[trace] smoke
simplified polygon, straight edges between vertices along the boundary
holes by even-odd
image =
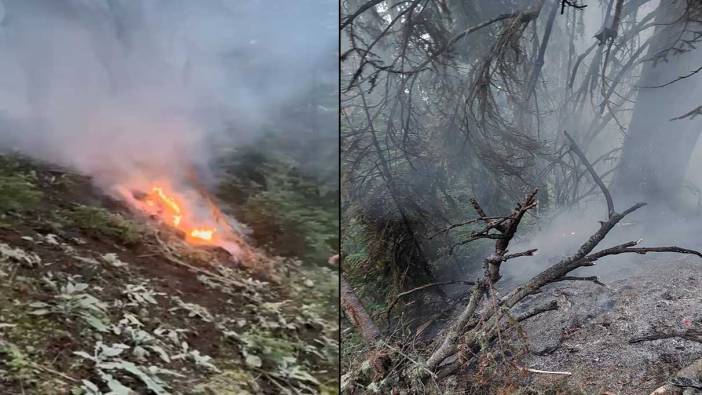
[[[623,219],[594,251],[637,240],[642,247],[675,246],[699,250],[702,227],[702,176],[699,170],[702,165],[702,145],[699,141],[700,117],[672,120],[702,104],[702,73],[697,73],[663,88],[639,88],[667,83],[700,68],[702,53],[698,47],[690,47],[670,55],[666,61],[659,61],[647,74],[641,75],[644,67],[651,65],[651,55],[671,46],[678,38],[682,25],[679,21],[685,1],[677,1],[675,11],[659,19],[671,25],[670,31],[658,31],[650,26],[638,35],[637,42],[646,43],[655,34],[664,38],[654,51],[645,50],[632,70],[630,80],[619,84],[618,92],[633,92],[616,115],[616,122],[612,122],[591,140],[583,139],[582,146],[591,162],[615,148],[630,144],[625,138],[635,129],[649,131],[654,138],[646,141],[643,149],[634,151],[630,174],[640,175],[628,189],[641,193],[621,192],[622,179],[614,179],[614,169],[621,161],[621,154],[613,155],[612,160],[595,162],[595,168],[613,193],[616,209],[621,212],[639,201],[648,202],[646,206]],[[603,195],[595,188],[592,196],[566,208],[542,210],[536,225],[533,217],[527,216],[509,248],[512,253],[538,248],[536,256],[516,259],[505,263],[501,269],[503,277],[498,286],[504,289],[511,289],[577,251],[599,227],[599,222],[607,218]],[[585,99],[583,117],[572,111],[559,118],[543,108],[556,109],[568,96],[559,97],[562,70],[567,70],[570,78],[574,60],[593,46],[595,34],[603,27],[608,1],[592,1],[571,20],[558,16],[554,33],[566,36],[567,28],[574,23],[580,33],[572,40],[572,58],[568,46],[559,46],[559,40],[553,40],[546,53],[543,79],[549,90],[540,97],[542,112],[539,126],[543,136],[562,142],[562,132],[565,128],[575,137],[587,136],[588,129],[602,121],[595,116],[601,103],[601,92],[594,93],[592,103]],[[626,254],[603,258],[592,267],[580,268],[573,275],[598,276],[605,283],[657,266],[673,266],[677,260],[697,261],[697,257],[665,253],[644,255]],[[625,2],[625,8],[631,4],[642,4],[636,14],[636,22],[648,16],[658,17],[659,1]],[[459,275],[472,280],[482,275],[481,260],[472,256],[459,264],[470,269]],[[662,194],[656,195],[640,184],[647,175],[663,186],[683,184],[682,188],[661,188]],[[594,47],[575,75],[575,88],[588,71],[584,65],[592,60],[600,47]],[[581,190],[577,196],[594,185],[588,173],[583,173]],[[489,255],[494,245],[491,241],[478,245],[482,255]],[[492,203],[481,196],[479,187],[473,189],[485,208]],[[457,273],[451,272],[441,280],[452,280]],[[700,25],[692,22],[687,29],[694,30]],[[683,174],[685,178],[681,183],[676,177]],[[489,209],[488,214],[499,215],[495,210]],[[456,286],[457,290],[464,291],[466,287]],[[447,265],[447,272],[454,269]],[[601,66],[602,60],[594,63]],[[693,152],[686,156],[687,149]]]
[[[503,289],[511,289],[563,259],[574,254],[599,228],[599,222],[607,219],[605,200],[601,195],[578,206],[559,211],[546,218],[541,218],[537,225],[522,225],[517,237],[510,245],[510,252],[518,252],[530,249],[539,249],[533,257],[518,258],[503,265],[501,269],[504,278],[499,285]],[[702,228],[699,217],[691,216],[682,217],[660,207],[647,205],[627,216],[614,227],[603,241],[595,248],[594,252],[628,242],[639,241],[638,247],[678,246],[685,248],[699,249],[699,235]],[[583,276],[596,276],[605,283],[617,279],[625,278],[653,266],[670,266],[676,260],[695,260],[699,258],[670,253],[651,253],[646,255],[626,254],[605,257],[595,262],[595,266],[580,268],[571,274]],[[620,212],[630,207],[615,202],[615,209]]]
[[[156,176],[182,180],[192,168],[205,169],[215,153],[213,147],[251,142],[265,129],[271,117],[320,78],[336,78],[336,4],[320,0],[289,1],[281,0],[216,0],[206,1],[150,0],[142,1],[120,0],[0,0],[0,123],[0,147],[17,150],[34,157],[72,167],[95,177],[97,183],[107,186],[129,179],[148,179]]]

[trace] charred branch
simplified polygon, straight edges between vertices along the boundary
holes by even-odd
[[[538,306],[522,314],[515,319],[520,322],[545,312],[552,311],[558,309],[558,303],[554,300],[549,303],[548,305]]]

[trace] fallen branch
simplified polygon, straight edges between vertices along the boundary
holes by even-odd
[[[623,253],[673,252],[691,254],[702,257],[702,254],[696,251],[677,247],[663,247],[633,248],[638,242],[632,242],[591,253],[613,228],[626,216],[644,206],[642,202],[633,205],[621,213],[617,213],[614,209],[610,193],[589,164],[577,145],[572,146],[578,151],[589,170],[598,183],[608,202],[608,221],[600,221],[600,228],[583,243],[574,255],[566,257],[556,264],[546,269],[532,278],[523,285],[517,288],[500,301],[497,305],[491,307],[478,319],[468,317],[461,327],[465,327],[465,322],[473,323],[471,329],[463,336],[464,342],[459,359],[466,359],[469,352],[476,352],[480,350],[479,341],[497,327],[503,316],[500,312],[511,308],[528,296],[537,293],[545,285],[563,280],[571,272],[577,268],[594,265],[594,261],[605,256]],[[436,351],[428,361],[437,365],[456,349],[456,345],[449,345],[444,348],[439,356]],[[489,278],[499,278],[499,273],[494,277]],[[491,265],[499,269],[499,265]],[[474,308],[470,315],[476,312]]]
[[[542,374],[564,375],[568,375],[568,376],[572,375],[572,373],[567,371],[548,371],[529,368],[520,367],[521,370],[524,370],[528,372]]]
[[[497,237],[490,237],[496,239],[494,253],[484,259],[485,274],[483,279],[479,281],[472,287],[468,304],[450,326],[439,346],[427,360],[427,367],[432,371],[437,368],[443,360],[454,353],[457,339],[463,332],[465,327],[473,318],[481,300],[490,287],[500,279],[499,269],[506,256],[508,246],[526,212],[536,206],[536,195],[539,189],[535,189],[517,204],[511,215],[500,221],[486,220],[487,225],[486,229],[494,229],[498,231]],[[470,203],[481,218],[489,217],[475,199]],[[527,253],[531,254],[535,251],[528,251],[519,256]]]
[[[565,276],[558,280],[559,281],[589,281],[601,286],[605,286],[605,284],[599,281],[598,277],[596,276],[581,277],[575,276]]]
[[[380,331],[366,311],[363,305],[356,295],[351,286],[341,273],[340,282],[341,306],[346,316],[351,322],[355,328],[370,347],[374,345],[380,340]]]
[[[546,305],[539,306],[528,311],[524,313],[517,317],[517,321],[520,322],[535,316],[548,311],[556,310],[559,306],[555,300]]]
[[[630,339],[628,343],[633,344],[644,342],[647,341],[652,341],[664,339],[677,338],[699,342],[702,342],[702,331],[693,329],[682,332],[664,333],[655,333],[643,336]]]
[[[474,285],[476,282],[460,280],[459,281],[437,282],[426,284],[407,291],[402,292],[398,294],[390,304],[386,311],[386,316],[389,318],[392,308],[396,305],[400,298],[411,294],[418,291],[432,287],[449,285],[458,284]]]

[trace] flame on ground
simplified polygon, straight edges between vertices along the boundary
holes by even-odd
[[[178,184],[178,188],[163,178],[149,181],[136,176],[133,180],[126,179],[124,183],[112,185],[111,190],[135,210],[159,221],[169,227],[178,230],[185,242],[192,245],[216,246],[223,249],[240,262],[253,262],[257,260],[257,253],[245,240],[246,228],[240,224],[233,218],[223,213],[213,199],[209,197],[205,189],[197,183]]]
[[[232,223],[206,195],[201,191],[193,189],[181,193],[176,191],[168,182],[155,182],[147,189],[140,188],[143,192],[136,192],[131,188],[124,185],[116,188],[126,201],[141,212],[158,219],[169,226],[182,232],[187,243],[201,245],[215,245],[223,248],[235,256],[240,256],[246,249],[246,244],[238,230],[236,222]]]
[[[191,212],[187,220],[184,221],[184,215],[189,213],[184,213],[181,207],[185,207],[184,199],[172,191],[166,192],[165,187],[156,185],[152,187],[150,192],[145,196],[144,201],[148,207],[156,209],[154,214],[162,218],[165,222],[182,231],[186,234],[186,239],[190,241],[201,242],[210,242],[214,241],[214,235],[217,230],[215,226],[192,225],[194,215]]]
[[[214,229],[194,229],[190,232],[190,236],[204,240],[211,240],[215,231]]]

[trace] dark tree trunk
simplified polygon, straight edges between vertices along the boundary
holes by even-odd
[[[699,119],[670,120],[699,106],[702,102],[702,96],[697,88],[702,76],[695,76],[661,88],[643,88],[639,90],[631,122],[624,141],[622,158],[611,185],[614,194],[624,203],[641,200],[674,208],[682,190],[684,177],[696,142],[702,128],[702,124]],[[653,62],[648,61],[644,64],[639,86],[657,86],[674,80],[679,76],[697,68],[702,61],[702,50],[693,49],[682,55],[669,54],[666,61]],[[685,9],[686,0],[663,1],[656,11],[656,31],[646,59],[653,58],[663,50],[675,44],[684,25],[678,21]],[[697,29],[690,24],[688,28]]]
[[[340,283],[341,281],[341,306],[346,316],[351,322],[354,327],[369,346],[374,345],[380,337],[380,331],[366,311],[361,302],[357,297],[349,284],[341,274]]]

